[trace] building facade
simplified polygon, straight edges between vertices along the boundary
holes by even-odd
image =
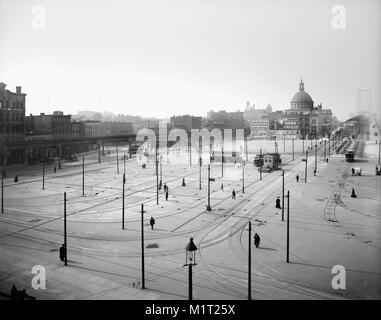
[[[66,138],[70,138],[72,133],[71,132],[72,128],[71,123],[71,115],[65,115],[60,111],[54,111],[52,115],[47,115],[44,113],[40,113],[40,115],[30,115],[25,117],[25,133],[27,136],[42,135],[51,135],[53,139]]]
[[[170,118],[170,126],[173,128],[179,128],[183,129],[187,132],[190,132],[192,128],[193,129],[200,129],[201,127],[201,117],[192,116],[188,115],[185,115],[181,116],[174,116]]]

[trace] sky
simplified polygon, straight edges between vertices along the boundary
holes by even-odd
[[[109,111],[118,114],[129,114],[163,118],[184,114],[203,116],[210,110],[243,111],[247,101],[261,109],[270,103],[276,111],[289,108],[291,98],[298,90],[302,76],[307,90],[316,104],[322,103],[324,108],[330,108],[340,120],[345,120],[358,106],[357,90],[371,90],[371,105],[375,111],[381,108],[381,0],[149,0],[0,0],[0,79],[12,92],[19,84],[27,95],[26,114],[50,113],[56,109],[74,115],[79,110]],[[344,8],[345,22],[341,11],[334,9],[338,4]]]

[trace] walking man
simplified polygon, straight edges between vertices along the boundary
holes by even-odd
[[[316,176],[316,170],[315,168],[313,174],[314,172],[314,176]]]
[[[296,177],[296,181],[299,182],[299,175],[297,173]]]
[[[275,205],[276,209],[281,209],[281,203],[280,205],[281,200],[280,202],[280,197],[278,196],[276,200],[276,207]],[[277,210],[276,212],[276,216],[278,214]]]
[[[168,195],[169,197],[168,188],[167,191],[165,193],[165,198],[167,202],[168,200]]]
[[[353,187],[352,190],[351,197],[353,198],[357,198],[357,196]]]
[[[151,230],[153,230],[153,227],[155,223],[155,220],[152,216],[150,219]]]
[[[232,199],[236,199],[236,193],[234,189],[233,188],[232,195]]]

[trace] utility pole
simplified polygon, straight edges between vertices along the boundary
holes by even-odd
[[[145,267],[144,260],[144,204],[141,204],[141,254],[142,272],[142,289],[145,289],[145,274],[144,265]]]
[[[126,154],[123,155],[124,167],[124,176],[126,172]]]
[[[331,150],[330,152],[331,139],[329,137],[328,143],[329,141],[328,146],[328,157],[330,157]]]
[[[223,144],[222,147],[222,156],[221,161],[222,175],[222,179],[224,175],[224,153]]]
[[[86,195],[85,194],[84,191],[84,182],[85,178],[83,177],[85,177],[84,172],[85,171],[84,168],[84,155],[82,158],[82,196]]]
[[[117,165],[117,174],[119,174],[119,161],[118,152],[118,148],[116,145],[116,151]]]
[[[307,169],[308,155],[308,150],[306,150],[306,158],[301,161],[305,161],[305,183],[307,183]]]
[[[292,138],[292,159],[294,162],[294,138]]]
[[[210,164],[208,164],[208,198],[207,211],[211,211],[210,198]]]
[[[162,183],[162,156],[160,153],[160,186]]]
[[[378,143],[379,148],[378,161],[379,166],[380,164],[380,146],[381,140],[379,140]]]
[[[251,300],[251,221],[249,221],[249,228],[248,245],[248,300]]]
[[[284,221],[284,195],[285,197],[284,192],[284,170],[282,170],[282,221]]]
[[[243,183],[242,188],[242,192],[244,195],[245,191],[245,184],[244,180],[245,176],[244,171],[245,165],[245,161],[243,161],[242,170],[242,179]]]
[[[43,187],[42,185],[42,190],[45,190],[45,163],[43,163],[42,166],[43,167],[42,170],[43,168],[42,172],[43,170],[42,174],[43,178],[42,176]]]
[[[202,162],[202,158],[200,155],[199,160],[199,190],[201,190],[201,178]]]
[[[315,170],[317,170],[317,145],[315,142]]]
[[[4,211],[4,169],[2,169],[1,174],[1,196],[2,194],[1,201],[1,212],[3,215]]]
[[[324,161],[326,161],[326,140],[324,140]]]
[[[290,199],[289,190],[287,193],[287,263],[289,263],[289,224],[290,220],[289,215],[289,205]]]
[[[157,206],[159,203],[159,188],[158,190],[159,180],[158,167],[158,163],[157,148],[156,149],[156,160],[155,158],[156,164],[156,194]]]
[[[64,192],[64,238],[65,256],[65,267],[67,264],[67,227],[66,210],[66,201],[67,203],[66,196],[66,192]]]
[[[98,162],[101,163],[101,147],[99,143],[98,146]]]
[[[125,174],[123,174],[122,191],[123,189],[122,196],[122,230],[124,230],[125,222]]]
[[[302,155],[304,155],[304,139],[302,139]]]
[[[248,162],[248,147],[247,136],[244,141],[245,141],[245,148],[246,158],[246,162]]]

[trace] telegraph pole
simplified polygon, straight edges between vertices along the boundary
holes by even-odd
[[[145,273],[144,266],[145,268],[144,259],[144,215],[143,217],[144,211],[144,204],[141,204],[141,254],[142,272],[142,289],[145,289]]]
[[[67,227],[66,210],[66,201],[67,203],[66,196],[66,192],[64,192],[64,237],[65,255],[65,267],[67,264]]]
[[[247,136],[245,139],[245,148],[246,158],[246,162],[248,162],[248,147]]]
[[[123,189],[122,196],[122,230],[124,230],[125,222],[125,174],[123,174],[122,191]]]
[[[284,170],[282,170],[282,221],[284,221]]]
[[[251,221],[249,221],[249,229],[248,246],[248,300],[251,300]]]
[[[208,164],[208,198],[207,211],[211,211],[210,200],[210,164]]]
[[[289,190],[287,193],[287,263],[289,263],[289,221],[290,223],[289,214],[289,203],[290,199]]]
[[[99,143],[98,146],[98,162],[101,163],[101,147]]]
[[[84,190],[84,182],[85,178],[83,177],[85,177],[84,172],[85,172],[84,167],[84,155],[82,158],[82,196],[84,196],[85,195]]]
[[[326,140],[324,140],[324,161],[326,161]]]
[[[329,140],[328,147],[328,157],[330,157],[331,150],[330,152],[330,150],[331,140],[330,138],[329,138],[328,142]]]
[[[317,170],[317,145],[315,142],[315,170]]]
[[[124,176],[126,172],[126,154],[123,155],[124,165]]]

